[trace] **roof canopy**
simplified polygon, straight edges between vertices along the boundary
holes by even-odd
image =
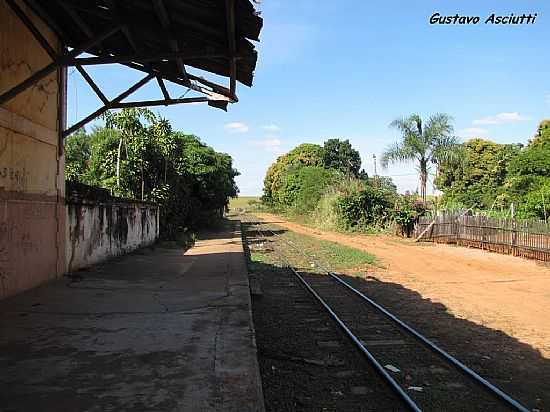
[[[5,0],[54,60],[51,65],[38,72],[26,81],[0,96],[0,104],[36,82],[60,66],[75,66],[105,105],[100,113],[95,112],[82,121],[88,121],[108,109],[126,107],[163,105],[205,101],[211,106],[226,109],[228,103],[236,102],[236,81],[251,87],[258,54],[250,40],[258,40],[263,22],[249,0],[49,0],[45,2],[37,0],[21,0],[56,33],[67,48],[63,54],[56,53],[33,24],[27,13],[18,4],[17,0]],[[146,73],[146,77],[112,100],[107,99],[85,70],[86,65],[118,63]],[[165,99],[139,102],[122,102],[125,98],[150,80],[156,78]],[[163,81],[170,81],[202,94],[202,97],[172,99],[168,92]],[[192,73],[192,67],[229,78],[229,85],[222,86]],[[81,121],[67,130],[67,134],[82,126]],[[49,67],[49,71],[44,76],[42,72]],[[83,53],[87,53],[87,57],[77,57]]]

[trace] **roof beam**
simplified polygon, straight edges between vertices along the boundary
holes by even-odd
[[[181,51],[177,52],[164,52],[154,53],[146,55],[138,54],[122,56],[111,56],[85,57],[71,60],[70,65],[94,65],[119,63],[140,62],[147,62],[163,60],[170,60],[183,59],[187,60],[202,59],[229,58],[227,52],[222,52]]]
[[[198,85],[193,85],[191,86],[182,79],[164,74],[154,69],[134,63],[124,63],[124,65],[130,68],[147,73],[151,73],[156,76],[160,76],[163,80],[170,81],[181,86],[190,88],[198,92],[206,94],[212,94],[212,92],[223,96],[232,102],[236,102],[235,97],[231,97],[228,89],[215,83],[210,82],[205,79],[189,74],[189,78],[198,82],[201,82],[213,91],[206,90]]]
[[[230,85],[229,89],[232,96],[236,96],[236,82],[237,70],[236,47],[235,15],[235,0],[225,0],[226,12],[226,17],[227,31],[229,51],[229,63]]]
[[[117,25],[116,27],[109,29],[67,53],[57,57],[54,61],[49,64],[32,75],[28,78],[4,93],[0,97],[0,105],[13,98],[17,95],[44,78],[57,69],[66,66],[66,61],[70,61],[83,52],[99,43],[118,31],[121,27]]]
[[[57,4],[59,4],[63,9],[72,19],[77,26],[85,33],[88,38],[94,37],[94,33],[88,24],[84,21],[73,7],[62,0],[56,0]]]
[[[199,85],[195,84],[188,85],[183,79],[164,74],[154,69],[150,69],[141,65],[133,63],[128,63],[124,65],[133,69],[147,73],[152,73],[161,77],[163,80],[170,81],[181,86],[190,88],[190,89],[206,95],[212,100],[221,100],[233,103],[237,101],[235,97],[230,96],[228,89],[224,87],[195,76],[189,75],[192,79],[195,78],[209,84],[207,86],[211,89],[206,89]]]
[[[57,56],[57,53],[47,40],[37,28],[31,20],[25,13],[16,3],[14,0],[6,0],[7,4],[9,5],[12,10],[24,24],[38,42],[51,58],[55,60]]]
[[[171,23],[163,0],[152,0],[155,11],[164,29],[168,31],[170,29]],[[188,75],[183,61],[181,58],[177,58],[176,61],[178,68],[183,75],[184,79],[188,81]],[[174,37],[170,36],[169,41],[170,48],[174,52],[179,52],[180,50],[179,43]]]
[[[123,32],[128,42],[135,53],[140,53],[140,48],[135,41],[133,36],[132,31],[129,26],[123,26]],[[170,97],[162,79],[158,74],[156,78],[162,93],[166,100],[170,98]],[[117,4],[112,0],[106,0],[111,7],[115,13],[118,19],[120,20],[119,8]],[[149,63],[145,63],[145,68],[152,69],[151,65]]]
[[[94,91],[96,94],[104,104],[108,104],[109,101],[90,76],[89,75],[84,69],[82,66],[76,64],[76,68],[82,76],[87,82]]]
[[[63,137],[67,136],[79,129],[89,122],[102,114],[108,110],[116,108],[119,103],[124,99],[136,91],[147,83],[153,78],[156,77],[152,74],[147,75],[147,76],[136,83],[124,92],[119,95],[99,109],[94,112],[64,131],[63,133]]]
[[[113,108],[123,108],[142,107],[163,106],[179,104],[194,103],[208,102],[210,100],[206,97],[193,97],[191,98],[168,99],[162,100],[155,100],[141,101],[133,102],[119,103],[113,106]]]
[[[156,76],[156,77],[159,87],[160,88],[165,99],[165,101],[167,101],[171,100],[171,98],[165,85],[163,80],[160,76]]]
[[[64,42],[66,39],[66,35],[64,31],[56,22],[51,16],[51,15],[47,13],[37,0],[24,0],[24,2],[30,9],[50,26],[59,36]]]
[[[125,26],[123,32],[128,42],[135,53],[140,53],[141,51],[139,46],[135,41],[132,31],[129,26]],[[120,10],[119,5],[116,4],[114,0],[106,0],[112,10],[115,14],[116,18],[120,21],[121,19],[120,14]],[[158,74],[156,77],[158,84],[165,99],[170,99],[170,97],[162,79]],[[147,63],[143,63],[145,67],[149,69],[149,73],[152,73],[152,68],[151,64]],[[137,60],[141,62],[145,62],[147,60]],[[178,57],[178,60],[181,60],[181,57]],[[188,81],[185,76],[186,83]],[[186,69],[183,69],[184,74]],[[159,60],[155,59],[153,60]]]

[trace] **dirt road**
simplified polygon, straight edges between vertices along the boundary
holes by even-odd
[[[492,329],[499,330],[538,350],[543,357],[550,359],[550,268],[534,261],[472,249],[451,246],[416,243],[391,236],[351,235],[321,231],[285,220],[272,214],[260,213],[258,217],[293,231],[322,239],[333,241],[367,251],[377,256],[384,269],[372,268],[370,274],[382,280],[398,283],[421,294],[425,298],[442,304],[456,317],[463,318]]]

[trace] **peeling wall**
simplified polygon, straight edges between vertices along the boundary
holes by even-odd
[[[148,202],[128,201],[115,198],[110,200],[85,199],[67,199],[67,231],[66,254],[68,271],[74,271],[101,261],[130,252],[138,248],[151,245],[157,240],[159,232],[159,210],[157,205]]]
[[[61,86],[63,73],[59,71],[51,74],[13,99],[0,106],[0,299],[33,287],[62,275],[65,269],[65,246],[64,163],[62,152],[59,148],[59,126],[64,120],[64,92]],[[51,60],[32,35],[13,13],[4,1],[0,1],[0,93],[5,92],[48,64]],[[60,50],[59,42],[41,21],[33,18],[34,23],[55,49]],[[18,1],[21,7],[26,10],[22,2]]]

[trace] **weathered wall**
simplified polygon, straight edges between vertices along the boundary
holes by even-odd
[[[92,190],[87,198],[79,197],[75,199],[71,193],[67,200],[67,231],[66,254],[68,271],[73,271],[113,257],[124,254],[139,248],[153,244],[159,236],[159,215],[158,206],[152,203],[122,200],[114,198],[110,199],[106,196],[96,196],[102,190]]]
[[[63,73],[59,71],[51,74],[18,96],[0,106],[0,299],[35,286],[46,281],[62,275],[65,269],[64,244],[65,238],[64,173],[64,160],[59,147],[59,129],[64,119],[62,79]],[[11,11],[4,1],[0,1],[0,93],[6,91],[49,63],[50,59],[26,28]],[[32,19],[53,47],[59,49],[58,40],[40,20]]]

